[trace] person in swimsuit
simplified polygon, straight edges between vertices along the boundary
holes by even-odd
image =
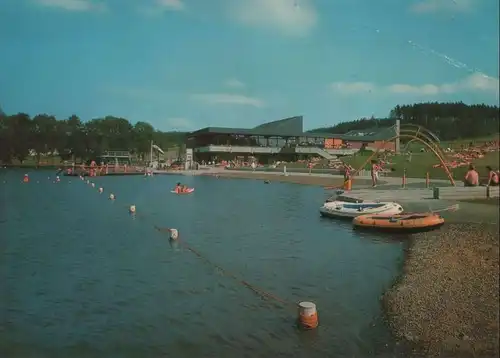
[[[487,186],[498,186],[499,184],[499,173],[493,170],[491,166],[487,166],[486,168],[488,171],[488,179]]]
[[[349,166],[345,163],[343,163],[344,175],[344,182],[350,179],[351,175],[351,171]]]
[[[177,193],[180,193],[182,189],[182,186],[180,182],[178,182],[175,187],[174,191]]]
[[[472,187],[480,185],[479,184],[479,175],[475,169],[474,165],[470,164],[469,169],[466,174],[464,178],[464,186],[468,187]]]
[[[376,187],[378,180],[378,172],[379,168],[376,160],[372,160],[371,165],[371,173],[372,183],[372,187]]]

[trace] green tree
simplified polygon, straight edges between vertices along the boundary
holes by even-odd
[[[422,126],[436,134],[443,140],[453,140],[463,138],[485,137],[499,132],[499,107],[482,104],[472,105],[467,105],[461,102],[451,103],[442,103],[435,102],[431,103],[419,103],[408,105],[397,105],[389,112],[389,118],[380,119],[372,118],[363,118],[355,121],[343,122],[331,127],[314,129],[312,132],[325,132],[330,133],[343,134],[353,130],[359,130],[368,129],[376,127],[386,127],[394,125],[396,119],[400,119],[402,125],[407,124],[413,124]]]
[[[9,120],[8,116],[4,113],[0,111],[0,162],[5,163],[10,163],[12,158],[12,150],[11,139],[9,135]]]
[[[149,152],[151,143],[155,131],[153,127],[148,123],[139,121],[134,125],[133,129],[133,133],[134,151],[138,154],[144,159],[144,154]]]
[[[57,141],[59,134],[57,131],[57,121],[55,117],[44,114],[39,114],[34,117],[31,124],[31,140],[32,148],[36,152],[37,164],[40,164],[41,155],[45,155],[49,152],[53,153],[57,146]]]
[[[30,118],[28,114],[23,113],[20,113],[7,117],[7,128],[6,133],[9,138],[8,142],[11,149],[11,155],[15,158],[22,162],[27,158],[30,152],[31,140],[31,129],[32,123]]]

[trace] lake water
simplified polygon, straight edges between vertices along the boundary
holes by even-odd
[[[62,177],[60,184],[48,179],[55,172],[31,171],[29,184],[21,184],[23,171],[0,169],[0,279],[3,285],[0,297],[0,357],[56,357],[88,358],[171,357],[393,357],[397,348],[383,323],[379,297],[398,274],[403,256],[403,243],[354,233],[349,222],[338,222],[320,218],[317,210],[327,196],[321,187],[274,183],[266,186],[260,181],[203,177],[159,176],[151,178],[140,176],[95,178],[96,189],[75,178]],[[264,299],[180,245],[171,245],[166,235],[154,229],[154,225],[177,228],[183,240],[222,268],[289,302],[312,301],[317,304],[320,324],[318,330],[303,332],[295,327],[296,311],[271,300]],[[180,196],[169,193],[177,180],[197,189],[193,195]],[[136,204],[137,216],[128,215],[127,207]],[[116,201],[107,200],[110,192],[116,195]],[[97,193],[98,186],[104,187],[104,194]]]

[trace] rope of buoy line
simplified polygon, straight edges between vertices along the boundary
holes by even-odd
[[[297,312],[298,308],[298,315],[297,322],[300,328],[307,330],[318,328],[318,317],[315,304],[311,302],[292,302],[279,297],[257,286],[252,284],[233,273],[225,269],[208,258],[183,240],[179,240],[179,235],[177,229],[167,228],[163,228],[151,223],[148,216],[142,213],[138,213],[135,205],[127,205],[129,215],[136,219],[146,220],[148,224],[152,224],[153,228],[159,232],[164,233],[168,232],[170,235],[170,240],[178,243],[202,260],[216,268],[226,276],[231,278],[245,287],[249,289],[262,298],[274,301]],[[81,180],[92,188],[97,187],[91,180],[80,177]],[[108,197],[109,201],[116,202],[116,196],[111,192]],[[102,195],[104,191],[103,187],[98,187],[98,193]]]
[[[293,303],[281,298],[262,289],[256,286],[251,284],[245,280],[230,272],[206,257],[192,247],[184,241],[179,239],[174,240],[180,243],[181,245],[201,259],[218,269],[224,274],[240,283],[244,286],[248,288],[261,297],[271,299],[276,301],[286,306],[292,306],[296,309],[299,303]],[[170,229],[166,228],[161,228],[155,225],[155,229],[160,232],[170,232]]]
[[[183,240],[178,239],[174,241],[176,241],[188,250],[204,261],[213,266],[219,270],[227,276],[240,283],[244,286],[248,288],[261,297],[271,299],[276,301],[280,303],[285,306],[292,306],[296,309],[299,303],[293,303],[281,298],[258,287],[241,278],[225,269],[216,263],[209,259]],[[148,217],[142,213],[137,212],[135,205],[125,205],[124,207],[128,208],[129,212],[134,218],[143,219],[148,219]],[[166,233],[170,233],[170,229],[166,228],[161,228],[153,224],[154,229],[159,232]],[[116,197],[114,194],[110,194],[109,200],[116,201]],[[103,191],[99,187],[99,193],[102,193]]]

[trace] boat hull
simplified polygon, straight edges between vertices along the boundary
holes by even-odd
[[[395,215],[400,214],[404,211],[400,204],[392,202],[378,203],[351,203],[335,201],[333,202],[325,203],[319,210],[321,216],[336,219],[351,219],[364,215],[373,215],[377,214],[386,215]]]
[[[405,233],[417,233],[433,231],[439,229],[444,225],[445,221],[440,215],[432,214],[410,214],[408,215],[395,215],[389,218],[387,215],[370,215],[360,216],[353,219],[353,228],[357,230],[365,230],[382,232]]]
[[[184,195],[188,194],[193,193],[195,189],[193,188],[188,188],[186,192],[177,192],[173,190],[172,192],[171,190],[171,193],[179,195]]]

